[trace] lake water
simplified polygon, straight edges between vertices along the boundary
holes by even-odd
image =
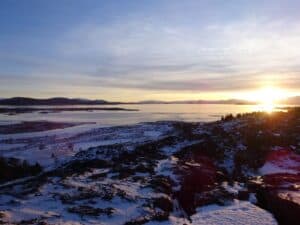
[[[104,126],[127,125],[142,122],[150,122],[168,120],[176,121],[199,122],[206,122],[215,121],[221,118],[221,116],[231,113],[233,114],[251,112],[259,110],[259,107],[254,105],[234,105],[212,104],[147,104],[145,105],[125,105],[103,106],[72,106],[75,107],[118,107],[130,109],[137,109],[140,111],[92,111],[62,112],[43,114],[37,112],[14,115],[0,115],[0,123],[6,123],[6,121],[32,121],[41,120],[67,122],[95,122]]]

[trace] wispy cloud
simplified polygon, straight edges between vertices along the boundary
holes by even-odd
[[[1,75],[8,82],[23,76],[29,78],[33,83],[40,84],[44,80],[56,87],[67,88],[71,85],[87,90],[97,92],[99,88],[148,91],[192,91],[200,93],[204,91],[235,91],[255,88],[265,83],[274,83],[286,88],[292,88],[299,92],[300,46],[300,26],[297,13],[294,9],[297,2],[290,1],[283,4],[268,1],[258,2],[258,1],[238,3],[233,1],[224,6],[220,1],[194,1],[184,4],[178,1],[171,4],[163,1],[161,7],[157,5],[150,11],[140,7],[142,11],[135,11],[131,14],[101,21],[101,14],[95,14],[57,33],[54,39],[35,38],[39,51],[29,54],[24,50],[19,53],[4,51],[0,54]],[[26,82],[19,79],[19,83]],[[42,52],[43,47],[47,49]]]
[[[150,21],[128,22],[106,26],[96,25],[83,25],[67,34],[64,40],[60,43],[59,48],[63,56],[69,60],[80,61],[85,65],[86,60],[91,69],[83,76],[95,76],[102,80],[112,80],[116,77],[124,77],[123,81],[113,85],[121,85],[119,87],[164,89],[175,90],[194,89],[192,84],[197,80],[196,88],[214,89],[225,90],[238,87],[253,86],[251,81],[257,77],[272,74],[286,73],[286,77],[293,72],[298,72],[300,51],[300,30],[298,24],[287,24],[283,21],[264,21],[251,20],[227,24],[210,24],[204,27],[185,28],[174,26],[165,27],[159,24],[155,24]],[[124,84],[124,80],[128,82],[134,85],[128,85]],[[161,81],[161,77],[165,78]]]

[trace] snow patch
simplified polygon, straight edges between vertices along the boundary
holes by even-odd
[[[277,223],[273,216],[268,212],[248,202],[241,201],[235,200],[233,204],[229,206],[225,206],[211,205],[199,208],[198,209],[196,214],[192,216],[192,224],[197,225],[246,225],[244,224],[251,225],[263,224],[266,225],[276,225]]]

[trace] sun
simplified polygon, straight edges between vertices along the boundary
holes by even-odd
[[[263,88],[258,90],[252,93],[251,94],[251,100],[257,102],[258,104],[256,108],[257,108],[257,111],[263,111],[270,112],[274,111],[275,108],[279,101],[287,97],[285,91],[281,89],[273,87],[265,87]]]
[[[283,97],[281,91],[278,90],[274,88],[268,87],[269,88],[265,88],[258,91],[254,95],[255,100],[261,104],[265,104],[269,105],[274,104]]]

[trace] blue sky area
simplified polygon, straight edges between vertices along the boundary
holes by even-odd
[[[134,100],[157,99],[175,100],[190,99],[220,99],[244,96],[260,88],[267,87],[279,88],[289,95],[296,95],[300,93],[300,26],[299,1],[265,1],[227,0],[191,1],[161,0],[157,1],[129,0],[110,1],[92,0],[0,0],[0,97],[24,96],[37,97],[47,97],[58,96],[96,98],[111,100]]]

